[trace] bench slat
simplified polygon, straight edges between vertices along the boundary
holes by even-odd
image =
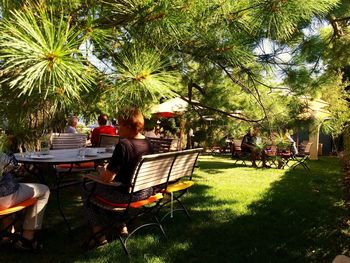
[[[137,177],[137,181],[135,182],[134,191],[139,191],[150,187],[159,185],[167,182],[167,180],[173,161],[173,157],[171,158],[163,158],[152,160],[147,160],[143,162],[139,168]]]
[[[51,141],[52,149],[71,149],[78,148],[82,146],[85,146],[86,142],[86,135],[84,134],[63,133],[60,134],[56,133],[52,133],[50,141]]]
[[[168,180],[169,175],[169,181],[173,181],[185,176],[191,177],[193,169],[199,153],[202,149],[195,149],[193,150],[189,150],[181,151],[170,153],[163,153],[143,156],[137,167],[133,176],[134,192],[135,192],[162,184],[165,184]],[[136,175],[137,177],[135,181]]]
[[[169,181],[174,181],[182,177],[188,176],[189,178],[192,174],[193,170],[193,168],[197,159],[198,153],[190,153],[192,154],[178,156],[174,163],[174,165],[171,171]]]

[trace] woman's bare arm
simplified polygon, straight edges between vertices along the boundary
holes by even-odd
[[[100,179],[104,182],[109,182],[113,181],[114,177],[115,179],[116,173],[111,171],[107,169],[105,168],[107,167],[99,166],[101,167],[97,167],[97,170],[100,176]]]

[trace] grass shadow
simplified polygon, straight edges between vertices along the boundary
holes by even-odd
[[[158,231],[142,232],[131,239],[128,245],[132,254],[131,262],[302,262],[331,262],[335,255],[348,252],[347,220],[348,212],[344,204],[343,179],[337,158],[322,158],[317,161],[308,161],[312,173],[308,173],[301,166],[293,170],[259,169],[235,166],[230,158],[203,156],[199,161],[199,169],[195,170],[194,180],[196,183],[182,199],[189,211],[192,219],[188,220],[184,213],[176,212],[173,218],[168,218],[163,222],[169,240],[164,240]],[[58,213],[54,197],[51,198],[44,222],[45,228],[43,235],[46,247],[40,255],[24,254],[9,250],[1,255],[3,262],[88,262],[129,262],[117,240],[101,248],[86,253],[80,249],[80,243],[88,233],[88,227],[84,227],[79,187],[62,191],[63,207],[74,227],[72,240],[68,238],[64,224]],[[266,189],[256,192],[260,185]]]

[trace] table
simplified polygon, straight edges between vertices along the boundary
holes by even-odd
[[[87,162],[103,160],[110,159],[112,156],[112,152],[106,152],[104,148],[98,148],[98,154],[94,156],[85,156],[85,158],[78,157],[78,149],[70,149],[50,150],[49,155],[53,158],[45,158],[45,155],[38,156],[39,152],[34,153],[32,157],[28,157],[23,153],[14,153],[16,160],[21,163],[38,164],[49,164],[53,165],[60,164],[75,164]]]
[[[285,166],[289,167],[288,162],[292,159],[293,155],[292,153],[288,152],[277,152],[273,154],[267,154],[267,161],[276,166],[276,168],[280,169],[284,169]],[[277,161],[277,165],[276,163]]]
[[[79,164],[81,163],[102,161],[111,159],[112,155],[112,152],[106,152],[104,148],[98,148],[98,153],[94,156],[86,156],[83,158],[78,155],[79,149],[70,149],[50,150],[49,155],[42,155],[38,152],[33,154],[32,156],[28,156],[24,153],[18,153],[14,154],[17,161],[24,164],[27,171],[33,174],[38,178],[40,182],[46,184],[46,181],[42,169],[43,165],[48,165],[53,167],[59,164],[69,164],[71,165],[67,172],[69,175],[72,171],[74,164]],[[70,224],[68,222],[63,212],[60,202],[60,196],[59,189],[62,188],[61,183],[64,177],[59,175],[61,174],[55,171],[56,181],[56,196],[58,208],[60,213],[68,228],[69,232],[71,232]],[[30,171],[28,168],[29,164],[34,166],[34,170]]]
[[[277,153],[277,157],[281,158],[280,159],[278,167],[280,169],[284,169],[285,166],[289,167],[288,163],[291,159],[293,155],[290,151],[285,151],[287,152],[279,152]]]

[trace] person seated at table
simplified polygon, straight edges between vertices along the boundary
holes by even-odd
[[[100,135],[102,134],[113,135],[117,135],[116,130],[115,128],[109,125],[107,125],[108,120],[108,116],[106,114],[102,114],[98,117],[98,121],[99,127],[94,128],[91,135],[91,143],[93,147],[97,147],[99,145]]]
[[[74,116],[70,117],[68,121],[68,125],[65,129],[65,133],[77,133],[77,130],[76,130],[78,123],[78,118]]]
[[[49,199],[50,191],[46,185],[33,183],[20,183],[18,184],[8,183],[12,188],[9,193],[9,187],[4,186],[6,183],[6,179],[2,179],[1,184],[4,187],[0,187],[0,210],[4,210],[33,197],[37,198],[37,202],[33,205],[26,208],[21,234],[15,234],[14,247],[20,250],[29,250],[33,251],[42,249],[42,244],[38,240],[36,235],[37,231],[41,229],[45,210]],[[4,229],[11,224],[13,219],[8,217],[2,220],[2,222]]]
[[[252,129],[250,128],[243,138],[242,141],[241,148],[242,152],[249,153],[251,156],[252,165],[253,167],[257,167],[256,161],[260,156],[263,163],[263,167],[268,167],[266,164],[266,158],[265,151],[258,148],[257,144],[261,142],[260,131],[259,127],[255,127]]]
[[[97,170],[99,179],[105,182],[119,182],[123,184],[118,188],[101,184],[97,184],[94,193],[114,203],[128,203],[130,196],[128,193],[128,187],[131,182],[131,178],[136,164],[139,158],[144,155],[153,153],[152,145],[148,139],[143,135],[141,133],[144,127],[144,119],[142,113],[137,109],[131,109],[125,117],[124,115],[118,118],[119,128],[119,134],[121,138],[116,146],[110,161],[105,167],[98,167]],[[84,202],[84,212],[87,222],[92,228],[93,235],[97,233],[103,228],[103,223],[106,219],[87,202],[88,198],[93,185],[92,183],[86,185],[82,195]],[[153,188],[149,188],[144,190],[140,191],[133,195],[132,201],[137,201],[147,198],[153,194]],[[92,240],[92,243],[86,245],[91,248],[106,244],[107,240],[104,235],[97,240]],[[121,221],[121,233],[127,234],[126,226]]]

